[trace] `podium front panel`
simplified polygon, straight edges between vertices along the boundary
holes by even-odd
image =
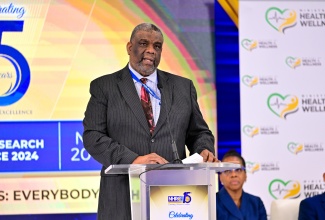
[[[217,163],[181,164],[152,164],[148,165],[142,164],[129,164],[111,165],[105,171],[106,174],[129,174],[130,194],[132,220],[157,220],[155,219],[163,220],[180,219],[203,220],[216,220],[216,173],[228,170],[240,168],[240,164],[229,163],[225,162]],[[189,207],[195,211],[190,211]],[[200,215],[197,213],[204,213]]]
[[[215,178],[215,170],[189,170],[178,169],[174,170],[153,170],[137,174],[129,173],[130,180],[131,200],[132,220],[159,219],[160,220],[181,219],[204,220],[216,220],[216,202],[215,195],[216,191]]]

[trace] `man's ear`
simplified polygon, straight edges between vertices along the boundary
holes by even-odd
[[[127,52],[129,56],[131,51],[132,45],[132,43],[130,42],[128,42],[126,46]]]
[[[325,173],[323,173],[323,179],[325,183]]]

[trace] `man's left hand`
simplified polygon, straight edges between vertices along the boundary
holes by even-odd
[[[219,162],[219,161],[214,155],[214,154],[206,149],[204,150],[199,154],[203,157],[203,161],[206,162]]]

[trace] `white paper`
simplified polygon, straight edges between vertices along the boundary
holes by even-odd
[[[197,153],[194,154],[182,160],[183,164],[188,164],[199,163],[203,163],[203,157]]]

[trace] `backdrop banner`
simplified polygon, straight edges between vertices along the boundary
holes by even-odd
[[[322,180],[322,174],[325,170],[325,137],[322,133],[325,129],[325,92],[324,88],[325,74],[325,56],[324,52],[325,44],[325,1],[266,1],[240,0],[239,28],[240,66],[241,125],[242,154],[247,161],[248,180],[244,187],[246,191],[261,197],[269,214],[271,202],[278,199],[302,199],[325,192],[325,184]]]

